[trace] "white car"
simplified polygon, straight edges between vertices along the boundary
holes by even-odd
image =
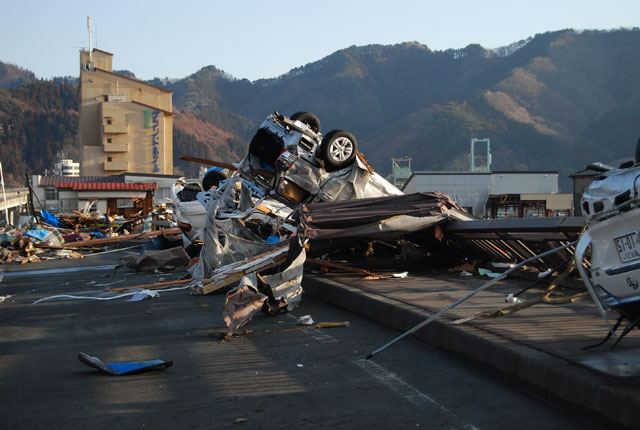
[[[640,320],[640,164],[636,160],[616,169],[598,163],[594,166],[602,171],[602,175],[595,178],[584,194],[582,200],[582,209],[587,222],[587,227],[576,247],[575,259],[582,278],[600,313],[608,324],[607,311],[612,310],[619,314],[618,322],[611,330],[605,341],[610,337],[625,318],[632,329]],[[583,264],[584,258],[589,256],[590,249],[590,271]],[[625,331],[620,339],[629,331]]]
[[[353,199],[403,194],[400,190],[372,170],[357,151],[356,138],[347,130],[334,130],[323,136],[320,132],[320,122],[316,116],[308,112],[298,112],[289,117],[274,112],[265,119],[250,143],[246,157],[237,165],[238,171],[232,175],[217,168],[210,169],[200,183],[181,180],[174,185],[172,192],[176,221],[188,240],[196,239],[199,231],[205,223],[207,202],[219,194],[212,186],[224,188],[228,181],[241,178],[244,187],[250,191],[255,202],[260,200],[269,213],[287,217],[289,213],[301,203]],[[284,210],[282,204],[286,205],[288,210]]]
[[[295,207],[300,203],[320,201],[329,201],[402,194],[402,192],[374,172],[358,152],[356,139],[349,131],[336,129],[323,136],[320,132],[320,122],[314,114],[307,112],[298,112],[289,117],[274,112],[263,121],[249,146],[249,153],[241,163],[238,173],[246,179],[256,182],[271,197],[279,200],[291,207]]]
[[[335,129],[323,136],[320,131],[320,121],[314,114],[307,112],[298,112],[289,117],[275,112],[266,118],[260,126],[249,147],[249,153],[259,158],[269,167],[275,168],[280,161],[286,164],[287,160],[282,160],[283,151],[287,151],[296,156],[301,158],[314,165],[322,167],[329,172],[337,171],[352,165],[356,157],[357,149],[357,142],[353,134],[345,130]]]
[[[171,189],[171,195],[173,202],[173,211],[175,221],[185,237],[185,243],[189,244],[192,241],[197,238],[197,234],[204,224],[206,216],[206,208],[197,198],[198,194],[203,192],[200,182],[187,182],[185,178],[181,178],[175,183]]]

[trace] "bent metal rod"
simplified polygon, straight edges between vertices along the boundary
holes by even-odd
[[[446,312],[483,290],[487,288],[499,280],[505,278],[506,276],[530,262],[553,254],[575,245],[579,242],[575,241],[554,249],[545,252],[527,259],[518,264],[489,281],[447,307],[441,310],[426,320],[415,326],[376,350],[368,354],[366,358],[367,360],[381,352],[398,341],[422,328],[438,318]]]

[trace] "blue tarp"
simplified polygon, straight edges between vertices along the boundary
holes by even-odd
[[[45,223],[54,227],[59,228],[67,228],[67,226],[60,222],[59,218],[56,216],[43,209],[43,210],[40,211],[40,215]]]
[[[173,365],[173,361],[154,360],[135,362],[114,362],[106,363],[97,357],[91,356],[81,352],[78,356],[80,361],[89,366],[113,375],[124,375],[170,367]]]
[[[13,241],[16,238],[6,233],[1,233],[0,236],[0,242],[3,243],[9,243]]]
[[[49,230],[43,229],[38,229],[40,228],[36,229],[30,230],[24,233],[24,237],[25,236],[31,237],[39,241],[41,241],[45,239],[51,232]]]

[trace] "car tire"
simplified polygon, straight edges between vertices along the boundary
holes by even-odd
[[[319,150],[319,156],[324,162],[325,170],[330,172],[340,170],[349,166],[354,162],[357,151],[357,141],[353,134],[345,130],[332,130],[322,140]]]
[[[309,126],[315,133],[320,133],[321,129],[321,125],[319,119],[313,113],[301,111],[302,112],[297,112],[290,116],[290,119],[294,121],[297,120],[302,122]]]

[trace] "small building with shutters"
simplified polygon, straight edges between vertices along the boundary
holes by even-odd
[[[93,177],[46,176],[34,175],[33,180],[33,187],[35,194],[34,206],[36,210],[45,209],[52,212],[69,213],[86,209],[93,211],[97,211],[107,215],[119,215],[127,217],[137,213],[145,216],[152,211],[154,206],[154,193],[158,188],[158,182],[127,182],[124,175],[117,175]]]

